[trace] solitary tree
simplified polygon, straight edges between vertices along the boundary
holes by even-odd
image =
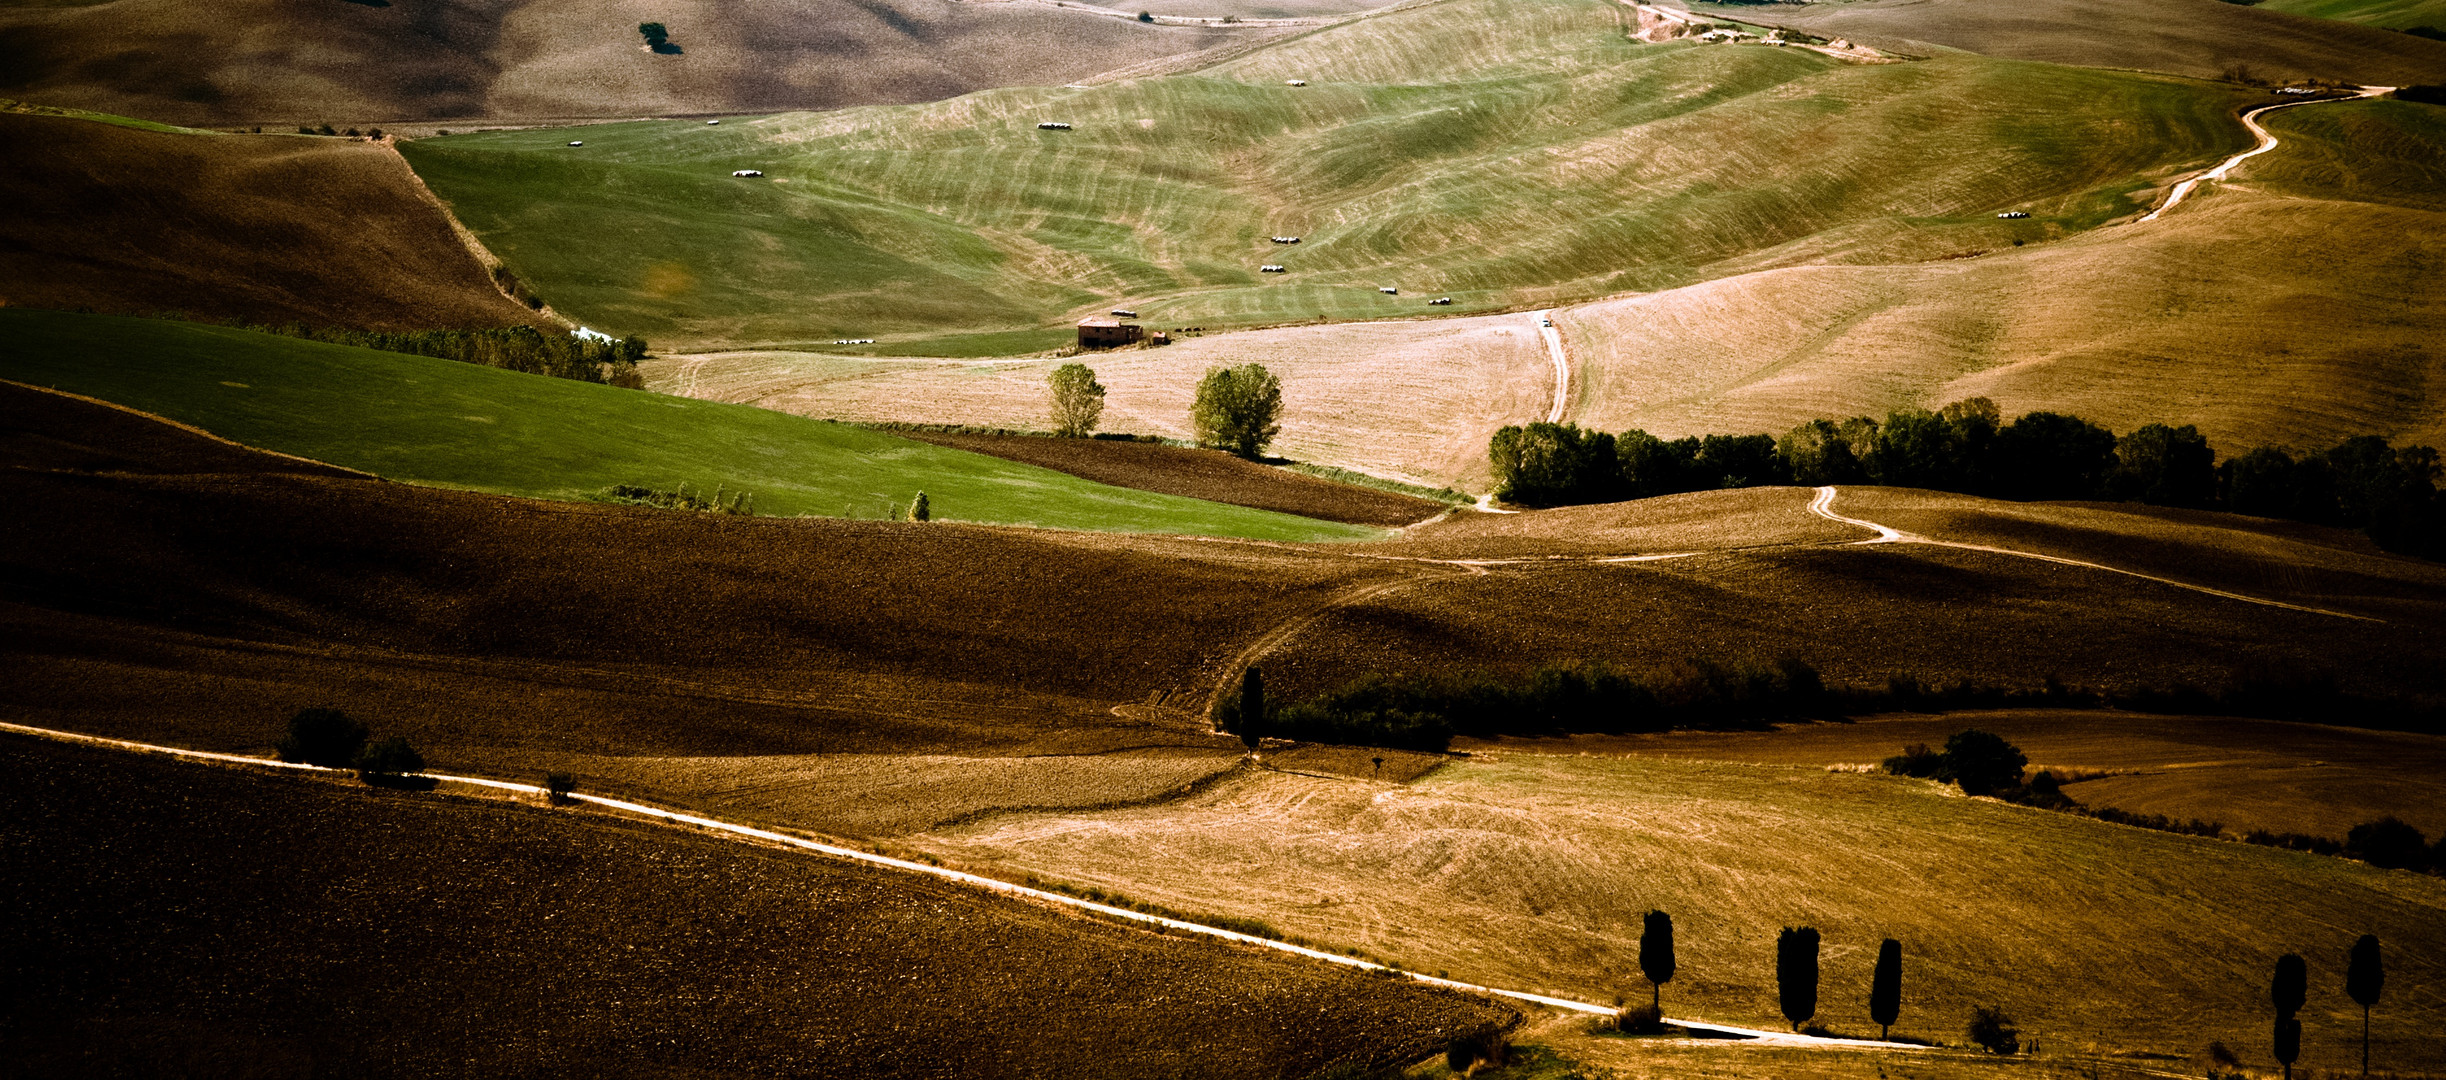
[[[920,490],[916,495],[908,511],[908,520],[915,522],[925,522],[930,520],[930,503],[926,494]]]
[[[365,727],[338,710],[326,708],[304,708],[294,714],[290,722],[288,736],[279,742],[277,748],[280,760],[334,768],[348,768],[366,744],[368,733]]]
[[[1211,369],[1200,382],[1191,415],[1192,425],[1202,446],[1224,449],[1245,458],[1257,458],[1278,433],[1282,405],[1280,381],[1261,365],[1250,363],[1236,367]]]
[[[1238,733],[1248,750],[1253,753],[1258,749],[1262,736],[1266,713],[1262,675],[1258,668],[1252,665],[1244,671],[1238,704],[1237,721]]]
[[[426,761],[403,737],[393,736],[368,746],[357,755],[353,763],[362,778],[371,778],[379,775],[402,776],[420,773],[426,768]]]
[[[2018,748],[1999,736],[1970,728],[1949,738],[1945,750],[1946,764],[1965,794],[1982,795],[2019,783],[2028,759]]]
[[[1869,1002],[1871,1018],[1881,1026],[1881,1039],[1890,1038],[1890,1027],[1898,1020],[1901,992],[1902,965],[1901,948],[1898,940],[1889,938],[1882,941],[1874,970]]]
[[[1777,951],[1777,978],[1781,1011],[1792,1024],[1795,1031],[1815,1014],[1819,979],[1820,934],[1814,928],[1804,927],[1796,929],[1787,927],[1779,935]]]
[[[2018,1030],[2013,1019],[1998,1006],[1981,1006],[1974,1009],[1973,1018],[1966,1032],[1973,1043],[1999,1055],[2012,1055],[2020,1052],[2021,1044]]]
[[[2380,1000],[2384,979],[2380,943],[2374,935],[2364,935],[2355,943],[2350,952],[2346,983],[2347,994],[2364,1009],[2364,1035],[2363,1074],[2367,1076],[2369,1064],[2369,1010]]]
[[[1644,916],[1643,932],[1640,941],[1638,962],[1642,972],[1652,985],[1652,1008],[1661,1011],[1661,985],[1672,980],[1676,967],[1673,924],[1669,915],[1661,910],[1652,910]]]
[[[1106,389],[1098,383],[1092,370],[1084,364],[1070,363],[1057,368],[1048,379],[1051,392],[1052,422],[1057,434],[1069,438],[1083,438],[1092,434],[1098,425],[1105,403]]]

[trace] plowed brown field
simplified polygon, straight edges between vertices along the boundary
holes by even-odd
[[[901,433],[912,439],[1023,462],[1104,483],[1348,523],[1400,527],[1426,520],[1447,509],[1442,503],[1308,476],[1250,462],[1220,451],[1121,441],[913,431]]]
[[[162,133],[67,117],[0,113],[0,240],[0,304],[136,314],[176,311],[213,319],[383,329],[491,327],[535,322],[534,313],[502,296],[404,163],[385,147],[353,140]]]
[[[820,109],[933,100],[1001,86],[1060,84],[1122,67],[1282,32],[1253,28],[1153,25],[1039,4],[952,3],[935,0],[783,0],[746,6],[712,0],[603,4],[580,0],[447,0],[437,3],[243,1],[206,6],[166,0],[116,0],[106,3],[7,5],[0,17],[0,95],[184,123],[390,123],[401,120],[528,120]],[[676,53],[649,53],[636,27],[648,20],[666,24]]]
[[[0,934],[11,977],[1,986],[0,1067],[13,1075],[498,1076],[708,1075],[877,1076],[1303,1076],[1335,1064],[1406,1064],[1438,1050],[1445,1032],[1518,1014],[1482,1000],[1322,965],[1088,921],[943,883],[570,811],[443,796],[382,792],[328,780],[262,775],[11,738],[0,741],[0,815],[11,824],[0,873],[11,907]]]

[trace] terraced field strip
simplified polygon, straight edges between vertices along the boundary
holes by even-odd
[[[1585,1014],[1612,1016],[1614,1008],[1564,998],[1466,983],[1393,968],[1353,957],[1182,920],[1148,914],[956,870],[823,843],[788,834],[613,798],[572,792],[567,798],[673,825],[697,828],[954,882],[1002,894],[1257,947],[1369,971],[1391,972],[1421,983],[1464,992],[1485,994]],[[80,745],[211,762],[341,775],[353,771],[242,755],[180,748],[2,722],[0,731]],[[1826,1038],[1668,1018],[1667,1022],[1691,1030],[1719,1033],[1765,1044],[1893,1050],[1914,1048],[1863,1040]],[[427,773],[422,778],[524,795],[545,796],[549,793],[541,786],[487,778]]]
[[[2007,548],[1936,539],[1902,532],[1889,526],[1837,514],[1831,508],[1837,489],[1830,485],[1820,487],[1809,509],[1820,517],[1877,532],[1878,536],[1854,544],[1910,543],[2005,555],[2121,574],[2204,594],[2260,605],[2360,621],[2384,623],[2382,619],[2327,609],[2294,604],[2227,591],[2098,563]]]

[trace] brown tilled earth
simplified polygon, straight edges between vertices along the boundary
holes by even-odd
[[[1444,504],[1400,494],[1330,481],[1251,462],[1220,451],[1112,440],[1066,439],[1029,436],[910,431],[897,433],[924,442],[1005,458],[1109,484],[1353,524],[1400,527],[1422,522],[1448,509]]]
[[[0,236],[0,304],[138,314],[174,311],[211,319],[377,329],[468,328],[535,323],[536,315],[500,294],[406,165],[387,147],[353,140],[295,137],[166,134],[65,117],[0,113]]]
[[[0,869],[11,912],[0,924],[0,1072],[30,1076],[1012,1076],[1305,1076],[1332,1066],[1407,1063],[1436,1052],[1452,1031],[1518,1014],[1485,1000],[1232,947],[1094,922],[958,886],[571,810],[365,788],[339,780],[253,773],[0,736],[0,819],[9,822]]]
[[[2213,0],[2029,0],[2011,5],[1973,0],[1876,0],[1864,3],[1750,6],[1689,5],[1700,11],[1790,27],[1907,52],[1925,43],[2003,57],[2088,66],[2158,71],[2214,79],[2238,64],[2267,79],[2321,78],[2393,86],[2446,80],[2446,44],[2348,23],[2291,15]]]
[[[854,828],[888,832],[990,806],[1145,802],[1226,765],[1232,750],[1198,716],[1245,661],[1262,663],[1277,699],[1299,700],[1369,672],[1501,671],[1594,659],[1636,669],[1688,659],[1808,659],[1836,683],[1881,685],[1889,675],[2033,686],[2048,676],[2103,689],[2224,684],[2240,667],[2327,669],[2355,692],[2446,699],[2446,588],[2436,567],[2374,553],[2342,534],[2221,516],[2009,504],[1847,488],[1835,509],[1937,535],[2137,566],[2173,578],[2386,620],[2374,623],[2247,603],[2092,569],[1926,545],[1848,546],[1867,531],[1809,516],[1804,489],[1754,489],[1496,518],[1465,516],[1386,544],[1308,546],[877,522],[745,519],[521,500],[393,485],[238,450],[128,414],[18,388],[0,388],[0,498],[23,510],[0,525],[0,625],[14,683],[1,712],[20,722],[260,754],[291,709],[337,704],[413,741],[451,768],[525,772],[620,756],[663,759],[631,768],[589,763],[587,774],[750,810],[802,799],[784,773],[887,793],[904,778],[844,766],[839,754],[928,754],[965,759],[1119,753],[1149,757],[1110,776],[966,760],[960,790]],[[771,756],[776,788],[705,760]]]
[[[712,0],[444,0],[182,3],[175,0],[109,0],[105,2],[0,6],[0,95],[187,124],[391,124],[406,120],[543,120],[820,109],[934,100],[1001,86],[1062,84],[1107,71],[1283,32],[1279,30],[1150,25],[1043,4],[959,3],[942,0],[773,0],[745,5]],[[636,27],[647,20],[665,23],[677,54],[649,53]]]

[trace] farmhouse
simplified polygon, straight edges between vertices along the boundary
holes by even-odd
[[[1110,317],[1088,317],[1077,324],[1077,344],[1083,348],[1108,348],[1137,343],[1143,338],[1144,330],[1142,326]]]

